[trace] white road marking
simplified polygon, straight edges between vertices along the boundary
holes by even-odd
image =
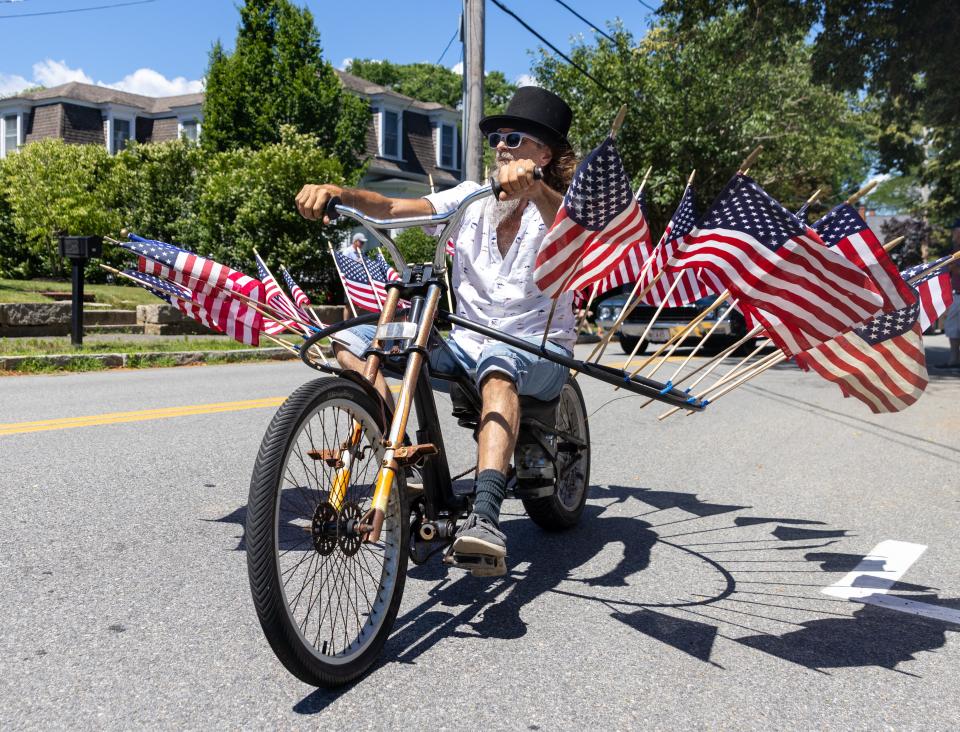
[[[906,572],[909,568],[923,553],[926,549],[925,545],[916,544],[892,540],[888,540],[880,543],[864,558],[854,570],[829,587],[825,588],[822,592],[831,596],[848,599],[859,599],[875,594],[885,594]]]
[[[919,602],[914,600],[886,594],[927,549],[925,545],[892,540],[888,540],[880,543],[866,556],[854,570],[832,585],[822,590],[824,594],[857,602],[878,606],[897,611],[960,625],[960,610]]]

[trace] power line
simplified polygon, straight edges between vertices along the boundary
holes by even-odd
[[[615,42],[613,38],[597,26],[589,21],[568,5],[562,0],[554,0],[559,4],[568,10],[572,14],[589,26],[594,31],[602,35],[612,42]]]
[[[539,33],[515,13],[504,5],[500,0],[490,0],[499,8],[512,17],[527,30],[545,44],[570,65],[590,80],[600,88],[610,94],[614,94],[614,92],[599,81],[587,71],[571,59]]]
[[[659,10],[656,8],[654,8],[648,4],[648,3],[643,0],[638,0],[639,3],[652,12],[656,12]]]
[[[435,65],[439,65],[449,49],[453,42],[458,36],[460,32],[459,27],[454,33],[435,64]]]
[[[118,3],[109,5],[92,6],[81,8],[37,12],[0,15],[0,18],[4,19],[26,17],[44,16],[83,12],[106,9],[110,9],[128,6],[140,5],[155,2],[155,0],[134,0],[136,1]]]

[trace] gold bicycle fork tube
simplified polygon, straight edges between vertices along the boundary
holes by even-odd
[[[379,540],[392,486],[399,466],[395,456],[396,448],[401,445],[413,401],[416,385],[424,359],[422,351],[418,350],[409,355],[391,426],[373,497],[370,521],[370,530],[365,540],[369,542],[375,542]],[[418,349],[426,349],[432,325],[434,321],[440,297],[440,288],[434,284],[428,288],[414,344]]]
[[[342,507],[350,481],[355,451],[362,437],[362,425],[354,420],[351,435],[348,441],[341,446],[340,453],[338,457],[342,465],[336,471],[330,493],[330,503],[338,512]],[[392,321],[399,299],[399,288],[391,288],[388,292],[387,299],[378,322],[378,326]],[[374,382],[380,363],[379,356],[371,355],[366,359],[363,375],[370,383]],[[375,336],[370,346],[374,348],[378,346],[378,340]]]

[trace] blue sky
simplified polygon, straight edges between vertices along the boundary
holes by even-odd
[[[28,15],[132,2],[128,0],[0,0],[0,96],[11,94],[28,85],[41,83],[48,87],[74,80],[103,84],[150,95],[178,94],[199,90],[211,44],[218,38],[231,48],[239,17],[233,0],[161,0],[85,12]],[[345,59],[364,57],[400,62],[437,61],[458,26],[461,0],[422,0],[418,2],[392,2],[388,0],[300,1],[314,12],[325,58],[340,68]],[[522,80],[532,66],[529,51],[537,48],[539,41],[490,1],[486,5],[486,68],[502,70],[510,80]],[[590,28],[555,0],[502,0],[508,6],[559,48],[567,52],[575,35],[593,36]],[[619,16],[635,36],[642,36],[648,27],[650,10],[637,0],[562,0],[589,20],[604,27],[605,22]],[[442,61],[452,68],[461,60],[460,40],[454,40]],[[647,5],[658,6],[657,0],[648,0]]]

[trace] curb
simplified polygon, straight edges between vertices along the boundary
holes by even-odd
[[[98,362],[106,369],[130,367],[135,368],[149,367],[152,361],[163,367],[190,365],[200,363],[229,363],[256,360],[294,360],[298,356],[283,348],[274,346],[273,348],[187,352],[172,352],[154,351],[131,353],[69,354],[18,356],[0,357],[0,370],[17,371],[24,362],[48,365],[65,369],[76,363],[90,364]],[[325,355],[332,355],[332,349],[323,348]]]

